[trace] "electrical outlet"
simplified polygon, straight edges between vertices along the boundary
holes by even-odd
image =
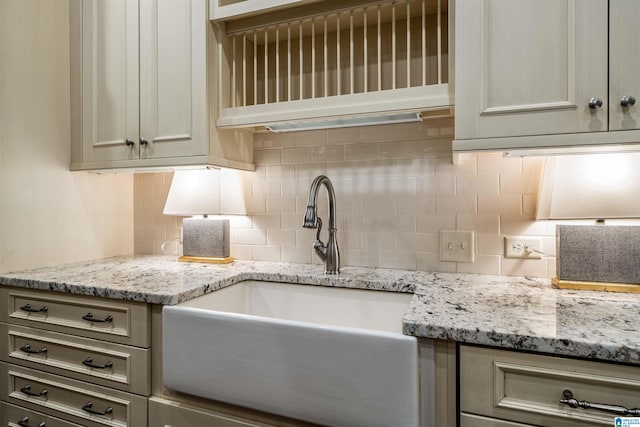
[[[542,259],[542,238],[538,237],[506,236],[505,239],[505,257],[510,258],[537,259]]]
[[[447,230],[440,230],[440,261],[466,262],[470,263],[474,262],[475,248],[475,236],[473,231]]]

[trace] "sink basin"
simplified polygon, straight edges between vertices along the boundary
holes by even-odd
[[[163,376],[166,387],[181,392],[325,425],[379,427],[420,425],[418,350],[417,338],[401,335],[402,318],[411,298],[408,294],[253,281],[246,281],[175,306],[165,306],[163,310]]]

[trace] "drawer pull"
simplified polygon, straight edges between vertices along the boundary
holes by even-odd
[[[91,357],[87,357],[82,363],[86,366],[93,368],[100,369],[105,369],[110,368],[114,365],[111,361],[108,361],[103,365],[92,364],[93,360]]]
[[[25,417],[20,420],[16,423],[21,427],[30,427],[28,417]],[[46,427],[46,426],[45,422],[41,422],[37,427]]]
[[[594,403],[586,401],[580,401],[574,398],[572,392],[569,390],[563,390],[563,399],[560,400],[560,403],[565,404],[573,408],[593,409],[612,413],[624,416],[628,415],[634,417],[640,416],[640,408],[628,409],[624,406]]]
[[[26,353],[31,354],[38,354],[45,353],[48,351],[47,347],[43,347],[37,350],[33,350],[30,348],[30,344],[26,344],[21,347],[20,346],[20,350]]]
[[[20,389],[21,392],[29,396],[36,397],[40,397],[45,396],[49,393],[48,392],[45,388],[39,392],[32,392],[31,389],[31,385],[27,384]]]
[[[112,413],[113,412],[113,408],[111,407],[107,407],[104,412],[97,411],[93,409],[92,408],[92,402],[89,401],[81,408],[85,411],[92,414],[104,416]]]
[[[82,317],[82,319],[90,322],[107,323],[111,323],[113,320],[112,316],[110,315],[103,319],[98,319],[93,317],[92,313],[88,313]]]
[[[40,307],[42,308],[36,309],[32,308],[30,304],[23,305],[25,306],[20,307],[20,310],[31,313],[37,313],[41,312],[45,313],[48,311],[48,307],[46,306]]]

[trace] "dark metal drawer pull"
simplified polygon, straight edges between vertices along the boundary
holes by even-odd
[[[25,416],[25,417],[18,421],[17,424],[21,427],[30,427],[28,417]],[[46,426],[45,422],[41,422],[37,427],[46,427]]]
[[[108,361],[103,365],[92,364],[93,360],[91,357],[87,357],[82,363],[86,366],[93,368],[100,369],[105,369],[110,368],[114,365],[111,361]]]
[[[46,306],[40,307],[42,308],[36,309],[32,308],[30,304],[27,304],[21,307],[20,306],[20,310],[27,312],[34,313],[42,312],[46,313],[48,311],[48,307]]]
[[[93,409],[92,408],[92,402],[88,402],[81,408],[85,411],[92,414],[104,416],[112,413],[113,412],[113,408],[111,407],[107,407],[104,412],[97,411]]]
[[[82,319],[91,322],[105,323],[109,323],[113,321],[113,319],[111,315],[109,315],[105,318],[104,319],[100,319],[94,318],[92,314],[88,313],[82,317]]]
[[[39,397],[46,396],[48,392],[46,389],[44,389],[38,393],[30,391],[31,389],[31,385],[27,384],[20,389],[21,392],[27,395],[34,397]]]
[[[563,399],[560,400],[560,403],[565,404],[573,408],[594,409],[608,412],[623,416],[628,416],[636,417],[640,416],[640,408],[628,409],[625,406],[594,403],[586,401],[580,401],[575,399],[571,391],[567,389],[563,391]]]
[[[30,345],[31,344],[26,344],[21,347],[20,346],[20,350],[26,353],[31,354],[38,354],[45,353],[48,351],[47,347],[43,347],[37,350],[31,350]]]

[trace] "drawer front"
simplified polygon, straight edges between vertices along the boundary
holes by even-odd
[[[147,304],[114,300],[103,298],[87,297],[48,292],[6,288],[0,290],[1,299],[3,306],[0,310],[0,321],[76,335],[125,344],[148,348],[150,344],[149,312]]]
[[[146,398],[140,396],[118,391],[17,366],[0,363],[0,381],[5,384],[1,388],[0,399],[13,404],[66,420],[91,427],[109,426],[114,427],[137,426],[146,426],[147,420],[147,405]]]
[[[592,409],[572,408],[560,403],[564,390],[571,390],[575,399],[596,403],[620,405],[630,408],[640,408],[640,367],[627,366],[563,358],[468,346],[460,346],[460,410],[463,412],[542,426],[613,426],[615,414]]]
[[[78,424],[69,422],[34,411],[2,402],[0,402],[0,426],[17,427],[82,427]]]
[[[150,395],[150,350],[95,340],[15,325],[0,324],[0,360],[65,376],[143,395]]]

